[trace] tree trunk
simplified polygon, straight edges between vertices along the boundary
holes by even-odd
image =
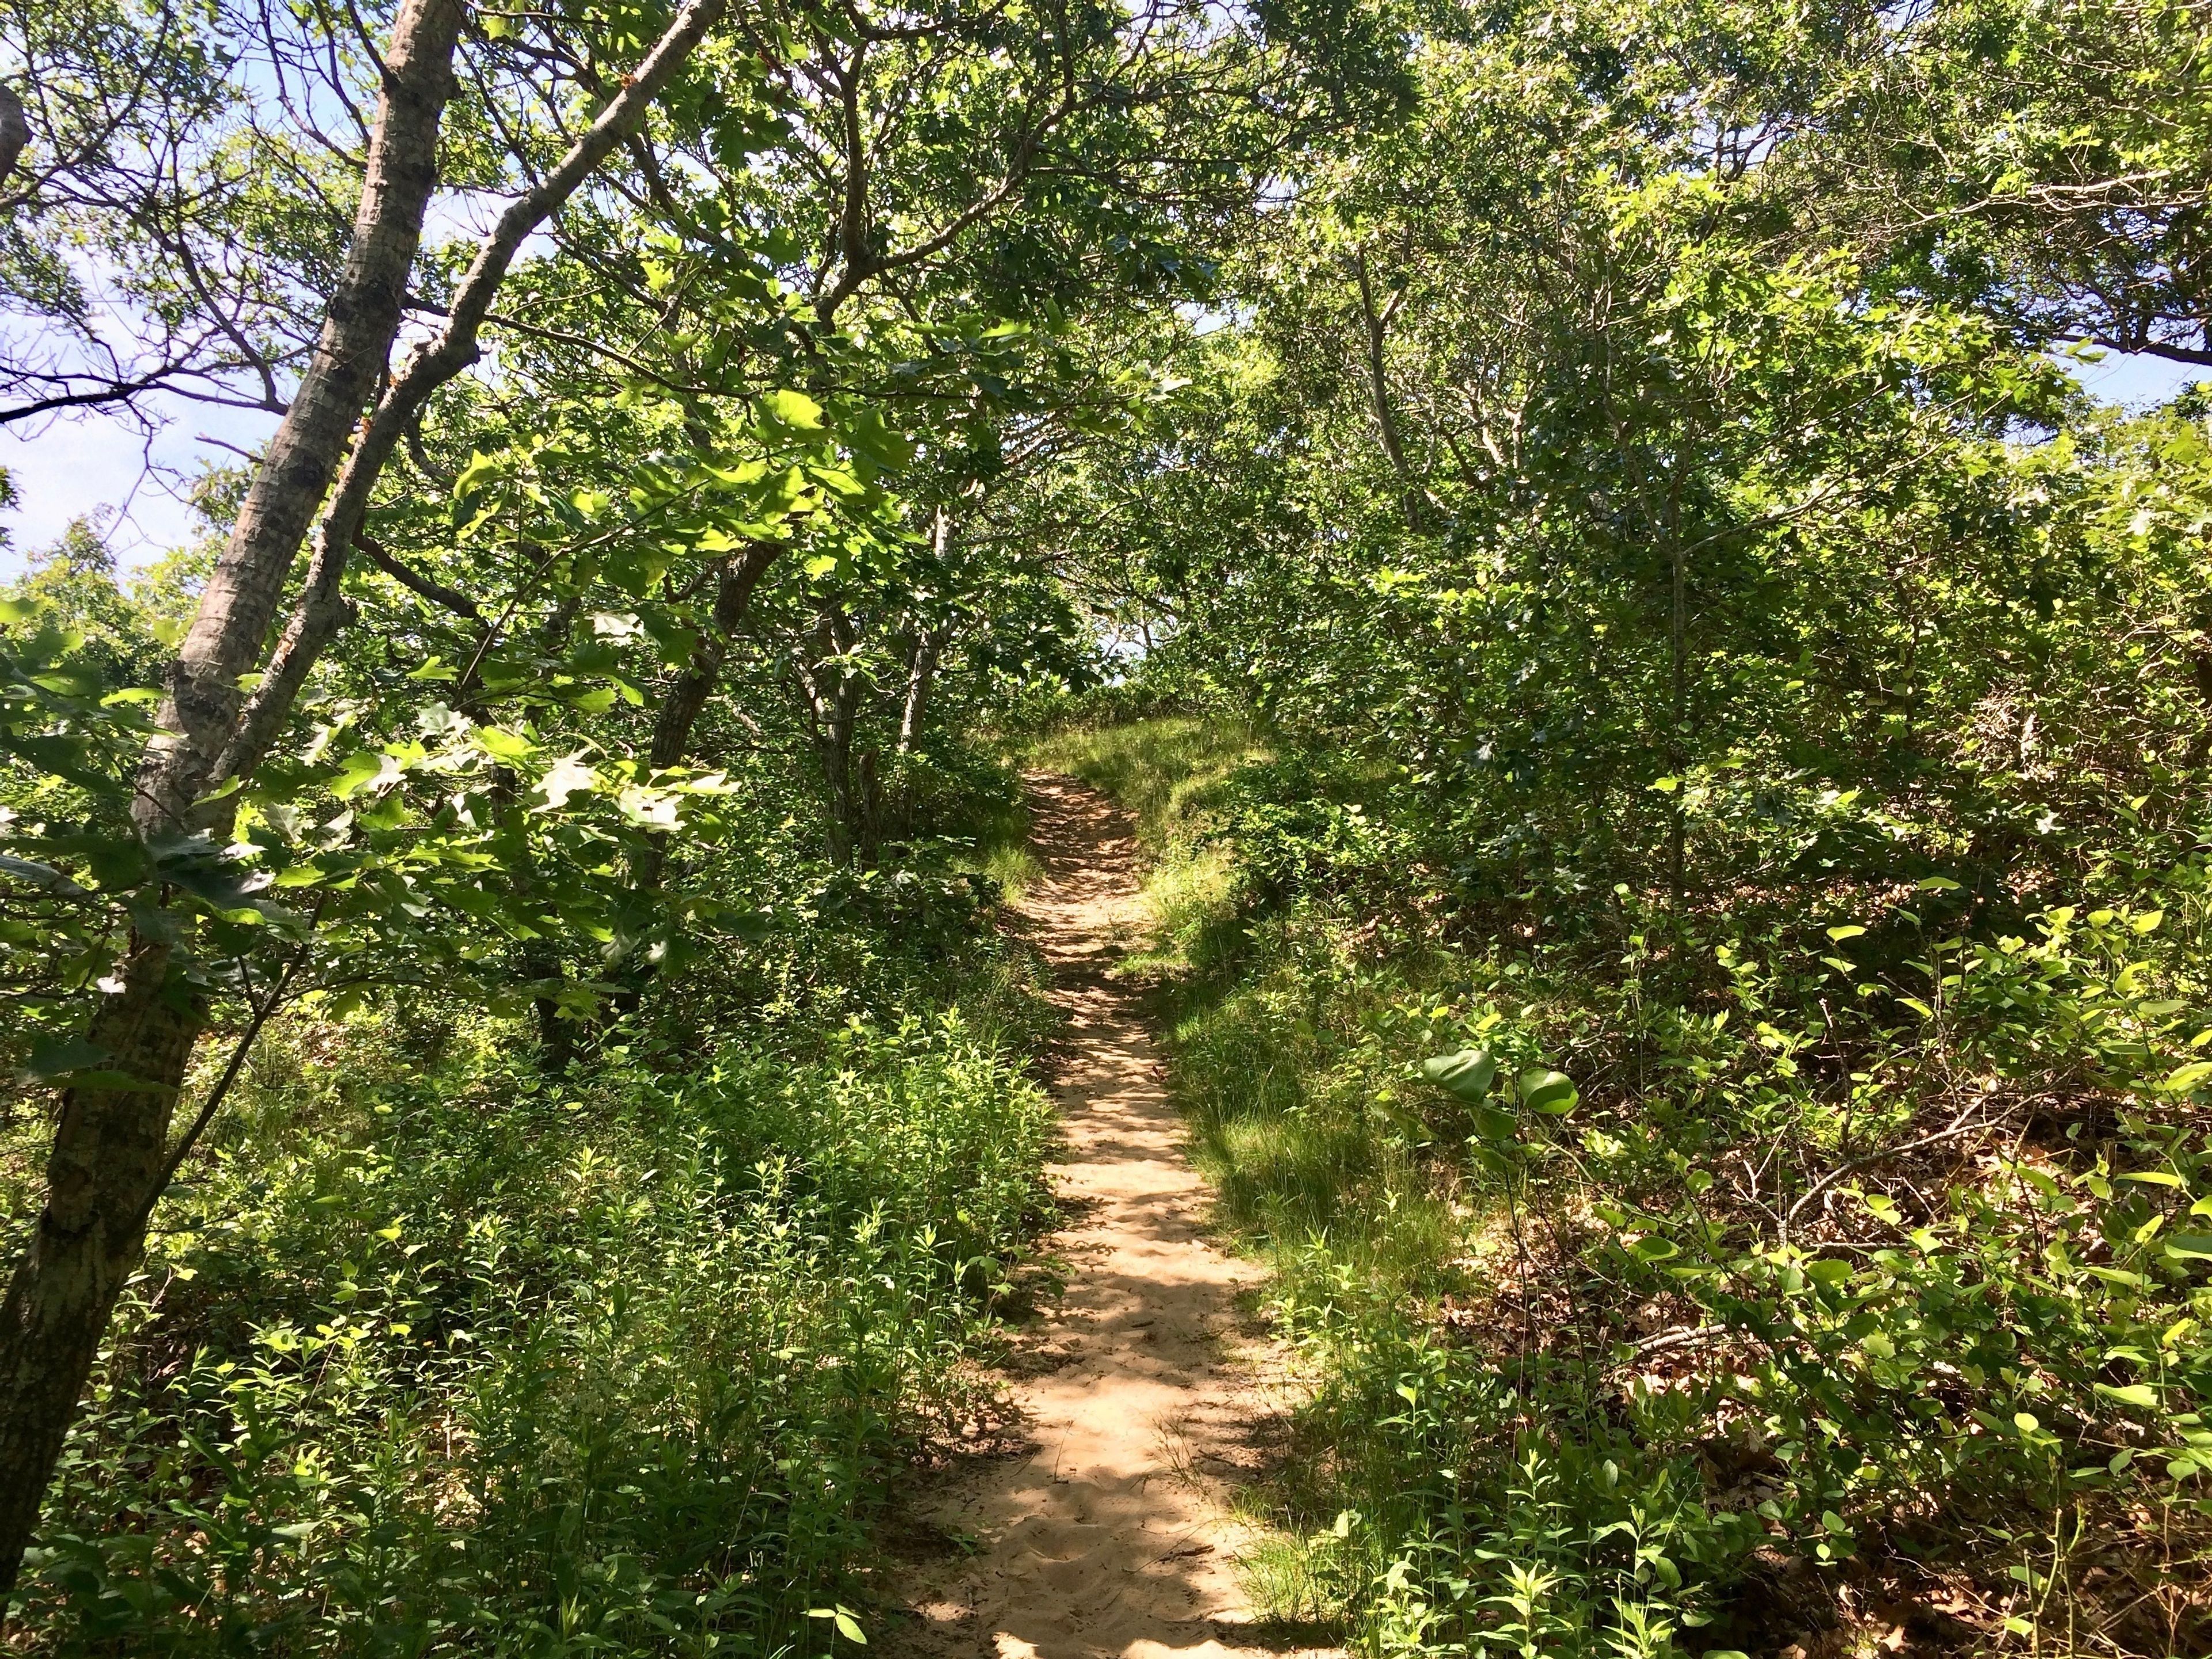
[[[826,799],[825,853],[834,866],[850,868],[865,843],[867,812],[864,781],[855,778],[854,742],[864,685],[847,661],[854,642],[850,620],[833,606],[817,617],[811,662],[803,653],[796,665],[800,689],[807,702],[812,741],[823,775]]]
[[[902,761],[915,753],[924,727],[933,680],[942,644],[936,632],[925,629],[917,631],[909,656],[908,682],[897,742],[897,753]]]
[[[379,112],[348,254],[312,359],[260,465],[169,674],[167,699],[158,722],[167,734],[151,744],[139,773],[136,817],[147,834],[195,827],[193,809],[233,736],[241,707],[239,677],[262,665],[263,647],[300,549],[331,486],[357,421],[386,371],[399,324],[428,201],[437,180],[437,145],[443,110],[454,88],[452,59],[464,11],[460,0],[404,0],[385,64]]]
[[[1378,310],[1375,301],[1366,256],[1364,250],[1355,256],[1356,272],[1365,334],[1365,354],[1371,400],[1382,446],[1399,482],[1401,508],[1408,529],[1419,534],[1423,527],[1422,496],[1407,461],[1389,394],[1386,358],[1387,329],[1402,299],[1402,291]]]
[[[20,100],[11,88],[0,83],[0,184],[14,172],[29,137],[27,118]]]
[[[122,973],[125,989],[105,1000],[90,1036],[112,1054],[112,1069],[151,1081],[146,1089],[76,1087],[65,1094],[49,1158],[46,1200],[0,1310],[0,1594],[11,1588],[116,1299],[138,1263],[148,1218],[165,1164],[167,1135],[180,1081],[204,1018],[198,997],[170,980],[171,946],[135,938]]]
[[[195,811],[240,713],[239,677],[255,667],[301,545],[390,354],[436,171],[437,143],[463,9],[459,0],[405,0],[395,21],[351,243],[313,357],[255,477],[169,676],[161,726],[140,767],[134,818],[148,839],[199,828],[222,814]],[[178,945],[135,937],[118,973],[121,990],[102,1000],[88,1034],[135,1086],[78,1086],[65,1092],[49,1158],[46,1200],[0,1312],[0,1592],[12,1587],[77,1402],[121,1287],[136,1267],[162,1174],[170,1121],[205,1013],[203,1000],[172,972]]]
[[[465,9],[464,0],[402,0],[383,64],[379,106],[348,252],[313,355],[253,480],[170,672],[159,727],[140,765],[133,816],[143,839],[227,828],[232,798],[205,801],[211,787],[249,774],[280,732],[306,675],[345,613],[338,582],[384,463],[433,392],[477,359],[477,331],[526,236],[582,183],[626,135],[726,8],[727,0],[691,0],[563,159],[503,213],[461,283],[446,330],[393,379],[356,438],[356,423],[388,370],[436,171],[442,113],[455,88],[453,59]],[[0,1594],[13,1587],[54,1463],[117,1294],[137,1261],[166,1165],[162,1146],[205,1010],[172,975],[173,946],[133,937],[117,994],[104,999],[88,1034],[139,1087],[72,1089],[65,1096],[50,1160],[47,1203],[0,1312]],[[257,668],[301,548],[338,481],[301,599],[250,702],[240,696],[240,678]]]
[[[912,832],[917,807],[915,770],[917,751],[924,732],[933,681],[942,647],[940,635],[927,627],[916,629],[909,651],[907,682],[896,748],[896,781],[892,809],[896,814],[896,831],[902,835]]]
[[[1668,877],[1670,913],[1678,929],[1682,926],[1686,891],[1686,789],[1687,704],[1686,556],[1678,535],[1674,541],[1669,563],[1670,589],[1669,653],[1670,689],[1668,750],[1669,764],[1676,777],[1675,786],[1668,797]]]
[[[692,731],[720,680],[732,637],[743,622],[755,590],[782,547],[778,542],[759,542],[720,567],[710,629],[704,632],[656,714],[648,756],[653,769],[661,770],[684,763]],[[652,833],[633,872],[635,884],[641,890],[656,894],[664,884],[667,838],[664,832]]]
[[[639,124],[651,101],[675,75],[728,4],[726,0],[690,0],[617,94],[538,183],[508,205],[481,243],[455,294],[444,327],[436,338],[410,356],[376,402],[339,476],[303,590],[261,683],[230,728],[207,781],[217,783],[249,773],[275,741],[307,675],[346,614],[340,586],[350,550],[361,534],[372,495],[391,456],[421,416],[432,395],[480,359],[480,331],[514,260],[527,237],[583,183]],[[387,337],[379,365],[390,355]]]

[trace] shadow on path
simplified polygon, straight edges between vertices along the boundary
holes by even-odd
[[[1127,819],[1102,796],[1068,779],[1029,779],[1034,839],[1046,871],[1018,906],[1030,937],[1053,969],[1056,1000],[1069,1016],[1063,1072],[1054,1089],[1066,1137],[1054,1183],[1080,1218],[1054,1242],[1068,1263],[1067,1290],[1035,1337],[1060,1364],[1012,1390],[1031,1443],[1026,1456],[969,1466],[924,1508],[935,1527],[979,1540],[975,1555],[922,1573],[908,1595],[914,1614],[883,1645],[920,1659],[1141,1659],[1266,1652],[1232,1567],[1239,1532],[1224,1511],[1221,1472],[1251,1464],[1252,1426],[1273,1414],[1256,1390],[1254,1346],[1242,1332],[1234,1297],[1259,1272],[1217,1251],[1204,1237],[1207,1191],[1184,1155],[1182,1127],[1160,1080],[1158,1054],[1131,995],[1109,976],[1138,892],[1136,851]]]

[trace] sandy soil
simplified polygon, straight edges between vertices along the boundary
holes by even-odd
[[[1029,1442],[1024,1455],[967,1461],[922,1502],[923,1518],[944,1534],[974,1540],[973,1553],[912,1571],[905,1591],[914,1614],[878,1644],[918,1659],[1079,1659],[1282,1651],[1261,1646],[1232,1565],[1239,1530],[1224,1507],[1230,1480],[1257,1462],[1277,1411],[1264,1386],[1271,1355],[1240,1316],[1235,1297],[1259,1272],[1212,1248],[1204,1235],[1207,1191],[1183,1153],[1183,1128],[1162,1085],[1159,1058],[1133,999],[1108,973],[1133,930],[1138,879],[1127,822],[1101,796],[1066,779],[1030,779],[1036,848],[1047,870],[1019,906],[1029,932],[1054,969],[1057,999],[1070,1015],[1067,1057],[1055,1089],[1065,1126],[1065,1155],[1053,1174],[1074,1222],[1053,1242],[1067,1265],[1067,1292],[1024,1337],[1021,1370],[1035,1373],[1012,1390]]]

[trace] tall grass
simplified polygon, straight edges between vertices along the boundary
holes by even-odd
[[[1030,742],[1024,752],[1029,764],[1071,775],[1112,796],[1135,814],[1140,842],[1158,854],[1171,847],[1218,800],[1228,781],[1240,766],[1267,755],[1267,750],[1248,727],[1237,722],[1187,717],[1164,717],[1126,725],[1074,726],[1048,732]]]
[[[892,1479],[912,1449],[990,1409],[972,1362],[990,1347],[994,1299],[1044,1212],[1048,1104],[1011,1057],[973,1035],[957,1012],[888,1027],[853,1020],[800,1059],[739,1042],[674,1076],[613,1057],[585,1082],[550,1085],[514,1055],[514,1032],[490,1020],[462,1028],[427,1054],[387,1018],[333,1026],[303,1019],[272,1036],[222,1145],[173,1202],[104,1356],[18,1605],[24,1638],[52,1654],[775,1654],[837,1644],[839,1606],[862,1607],[860,1573]]]

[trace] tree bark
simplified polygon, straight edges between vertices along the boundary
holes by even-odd
[[[916,756],[926,726],[936,671],[942,651],[942,633],[918,623],[908,649],[907,679],[894,755],[894,780],[890,808],[896,816],[895,830],[899,835],[911,834],[917,813]]]
[[[1409,530],[1418,532],[1422,529],[1421,492],[1413,477],[1389,396],[1386,355],[1388,327],[1401,301],[1402,293],[1378,310],[1375,301],[1365,252],[1356,255],[1356,271],[1365,336],[1365,355],[1371,400],[1385,453],[1398,479],[1403,514]]]
[[[733,635],[743,622],[754,592],[781,549],[781,544],[762,541],[724,564],[720,571],[711,629],[704,633],[656,715],[649,752],[652,767],[662,770],[684,763],[691,731],[716,685]]]
[[[647,758],[653,769],[659,771],[683,764],[689,751],[691,732],[719,683],[732,638],[742,623],[754,592],[782,546],[776,542],[760,542],[723,564],[718,574],[716,598],[709,629],[702,634],[684,670],[678,674],[656,714]],[[633,876],[639,890],[657,894],[662,885],[665,869],[667,836],[661,831],[651,834]]]
[[[572,195],[641,122],[647,109],[726,9],[727,0],[690,0],[622,88],[549,173],[507,207],[482,243],[459,288],[439,337],[410,357],[374,409],[337,483],[305,586],[268,671],[225,744],[210,781],[218,783],[251,771],[275,740],[307,674],[344,618],[341,582],[350,549],[359,538],[371,495],[390,458],[436,392],[481,359],[480,333],[500,287],[526,239]]]
[[[348,255],[310,362],[256,475],[169,676],[160,727],[140,766],[133,819],[146,841],[225,826],[229,799],[205,801],[210,789],[251,772],[279,733],[307,674],[346,614],[339,580],[384,465],[433,392],[478,359],[480,327],[521,243],[619,144],[726,9],[728,0],[692,0],[561,162],[504,212],[462,281],[443,332],[395,376],[354,441],[356,422],[388,368],[437,171],[437,147],[465,5],[462,0],[403,0],[382,69],[382,90]],[[172,972],[175,945],[134,937],[120,973],[124,988],[96,1011],[88,1035],[138,1086],[74,1089],[66,1093],[50,1159],[48,1201],[0,1311],[0,1590],[12,1588],[46,1489],[118,1292],[137,1263],[161,1175],[169,1122],[205,1010]],[[300,549],[330,497],[303,593],[251,700],[240,698],[239,678],[263,663],[263,648]]]
[[[21,102],[14,91],[0,82],[0,183],[4,183],[9,175],[13,173],[28,142],[28,125]]]
[[[925,627],[917,629],[909,654],[908,680],[896,750],[902,762],[911,757],[918,747],[926,720],[936,669],[941,652],[941,640],[936,632]]]
[[[76,1087],[65,1094],[48,1164],[46,1202],[0,1314],[0,1594],[11,1588],[115,1301],[139,1260],[150,1193],[164,1166],[176,1086],[161,1082],[142,1092],[114,1088]],[[171,946],[136,939],[123,972],[125,989],[110,999],[94,1035],[112,1054],[112,1069],[151,1079],[181,1078],[203,1020],[198,1000],[170,980]]]
[[[154,843],[212,820],[195,811],[239,714],[238,678],[257,664],[295,556],[390,354],[436,173],[441,113],[455,87],[452,61],[464,12],[460,0],[404,0],[385,59],[379,111],[349,252],[312,359],[256,476],[170,673],[157,737],[139,767],[134,817],[141,836]],[[118,973],[122,988],[101,1000],[88,1034],[132,1087],[81,1085],[65,1091],[49,1158],[46,1201],[0,1310],[0,1592],[11,1588],[115,1300],[139,1259],[175,1104],[204,1015],[204,1001],[174,971],[190,932],[173,942],[134,935]]]
[[[841,868],[852,866],[866,842],[869,777],[855,778],[854,744],[864,684],[847,661],[855,641],[848,618],[833,606],[817,617],[811,662],[803,653],[796,664],[800,687],[807,701],[812,740],[823,775],[826,792],[825,851],[831,862]]]
[[[437,180],[437,146],[443,110],[454,88],[452,59],[464,10],[459,0],[404,0],[384,66],[382,95],[348,255],[311,361],[260,465],[173,665],[159,723],[166,734],[150,745],[139,773],[137,817],[147,834],[194,827],[193,809],[233,734],[240,708],[238,677],[261,665],[263,647],[300,549],[327,495],[360,415],[386,369],[419,245],[425,208]]]

